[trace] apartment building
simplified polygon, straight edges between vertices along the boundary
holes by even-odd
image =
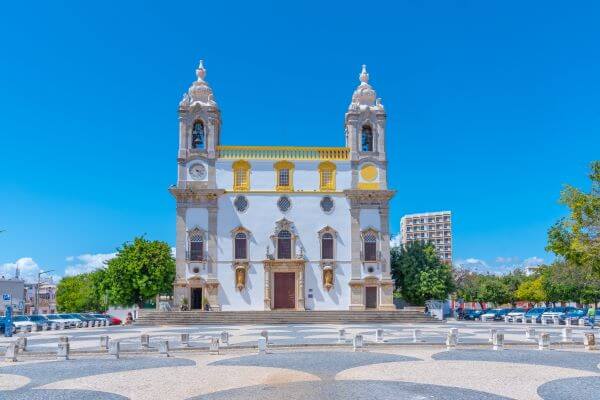
[[[406,215],[401,218],[401,240],[402,244],[418,241],[423,243],[430,242],[434,245],[441,260],[448,263],[452,263],[452,223],[450,211],[440,211],[438,212],[430,212]]]

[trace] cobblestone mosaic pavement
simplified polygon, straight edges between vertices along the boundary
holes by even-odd
[[[526,400],[591,399],[600,398],[600,351],[585,351],[582,345],[539,351],[525,337],[521,325],[451,323],[436,325],[356,325],[344,326],[348,338],[357,332],[365,335],[367,350],[353,353],[350,341],[332,347],[338,340],[338,325],[317,325],[153,327],[112,327],[99,330],[87,329],[29,334],[31,351],[56,349],[57,336],[68,335],[75,350],[97,349],[99,334],[108,334],[113,339],[121,340],[124,348],[139,348],[139,334],[149,333],[152,345],[159,339],[170,340],[174,348],[171,357],[161,357],[156,353],[126,353],[118,361],[101,354],[81,354],[68,361],[56,361],[47,355],[45,360],[25,356],[16,363],[0,362],[0,398],[9,400],[42,399],[261,399],[311,400],[318,399],[513,399]],[[270,342],[277,345],[289,344],[317,346],[274,347],[271,354],[257,355],[255,349],[234,347],[236,345],[255,344],[263,329],[268,329]],[[203,348],[212,337],[223,330],[230,332],[233,348],[221,348],[221,355],[211,355]],[[488,342],[490,326],[501,329],[510,345],[504,351],[492,351]],[[447,350],[441,344],[449,327],[459,327],[460,343],[458,350]],[[198,351],[178,350],[180,333],[189,333]],[[387,344],[372,346],[376,328],[383,328]],[[554,343],[560,340],[560,329],[538,325],[535,329],[551,332]],[[413,328],[422,329],[425,343],[411,344]],[[585,329],[574,328],[574,341],[581,341]],[[473,343],[485,344],[473,347]]]

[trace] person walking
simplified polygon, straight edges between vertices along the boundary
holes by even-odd
[[[594,329],[595,319],[596,309],[596,305],[594,304],[593,306],[588,309],[588,320],[591,329]]]

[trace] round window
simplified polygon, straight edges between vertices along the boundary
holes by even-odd
[[[288,196],[283,196],[281,197],[280,197],[277,203],[278,208],[283,212],[287,212],[291,207],[291,201]]]
[[[331,212],[333,210],[334,204],[333,199],[329,196],[324,196],[321,201],[320,204],[322,210],[327,213]]]
[[[236,197],[234,201],[234,205],[235,207],[238,212],[243,212],[247,210],[248,206],[248,201],[246,197],[242,195]]]

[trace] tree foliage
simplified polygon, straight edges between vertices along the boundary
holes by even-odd
[[[57,288],[56,298],[58,310],[62,312],[80,312],[102,310],[101,299],[96,294],[94,290],[94,273],[87,273],[74,276],[65,277],[58,283]]]
[[[401,247],[393,248],[391,252],[392,274],[397,286],[400,290],[402,297],[412,304],[421,305],[428,299],[444,299],[454,290],[454,281],[451,267],[442,263],[435,252],[435,247],[430,244],[422,244],[419,242],[413,242]]]
[[[548,232],[548,242],[547,249],[562,257],[572,264],[580,266],[588,266],[600,276],[600,161],[593,161],[589,177],[591,181],[591,191],[587,193],[567,184],[561,193],[560,203],[569,208],[569,215],[556,223]]]
[[[111,302],[115,304],[126,305],[136,304],[141,307],[145,300],[151,299],[160,294],[167,294],[172,292],[172,285],[175,275],[175,262],[171,254],[171,250],[167,243],[158,241],[149,241],[142,237],[136,237],[133,242],[126,243],[119,249],[116,257],[108,261],[103,282],[108,291]]]

